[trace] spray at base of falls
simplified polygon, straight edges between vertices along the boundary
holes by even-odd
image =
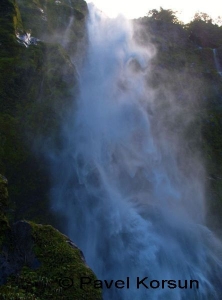
[[[157,133],[158,125],[167,112],[159,108],[159,100],[155,98],[155,91],[148,87],[147,77],[151,70],[151,60],[156,50],[151,46],[145,49],[133,42],[133,31],[130,23],[122,18],[108,19],[91,7],[88,26],[89,36],[88,56],[83,69],[80,73],[80,93],[76,112],[71,112],[63,128],[64,143],[61,152],[53,157],[52,173],[54,177],[54,186],[52,190],[52,201],[55,210],[63,213],[67,220],[67,233],[83,251],[87,262],[99,279],[118,280],[128,277],[133,280],[147,276],[151,280],[189,280],[199,281],[199,289],[162,288],[150,289],[137,289],[136,285],[129,288],[117,289],[104,289],[104,299],[126,300],[143,299],[157,300],[166,299],[174,300],[183,299],[220,299],[220,281],[222,277],[221,244],[204,225],[204,171],[198,158],[183,150],[184,145],[182,140],[164,127]],[[175,101],[168,107],[164,107],[171,113],[182,113],[178,104],[174,109]]]

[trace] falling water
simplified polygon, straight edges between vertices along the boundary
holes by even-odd
[[[213,53],[215,66],[217,71],[220,76],[222,76],[222,68],[219,61],[217,53],[217,49],[213,49]]]
[[[62,41],[61,43],[64,48],[66,48],[68,44],[71,31],[74,21],[74,11],[73,6],[71,0],[69,0],[69,4],[71,12],[71,16],[69,18],[68,26],[67,26],[65,31],[63,35]]]
[[[74,15],[73,15],[71,16],[70,16],[68,25],[64,33],[64,38],[63,36],[62,44],[64,48],[66,47],[69,41],[69,38],[72,26],[73,26],[74,20]]]
[[[104,300],[124,300],[147,299],[154,300],[203,299],[220,299],[220,280],[222,275],[221,244],[204,225],[204,192],[203,169],[200,162],[194,154],[184,151],[182,141],[164,128],[158,131],[161,116],[166,115],[159,108],[155,93],[147,84],[147,77],[150,71],[151,60],[155,52],[153,46],[143,49],[133,41],[133,31],[130,23],[122,18],[108,19],[91,7],[90,18],[88,23],[89,41],[88,56],[80,76],[80,93],[77,106],[67,119],[63,129],[63,146],[54,158],[53,165],[54,186],[52,192],[54,209],[63,213],[67,220],[67,233],[84,252],[87,262],[100,280],[125,280],[129,276],[130,284],[129,288],[118,289],[114,287],[103,289]],[[183,286],[185,280],[198,280],[199,288],[188,289],[162,287],[146,289],[142,284],[138,290],[136,284],[137,277],[146,277],[150,280],[181,280]]]

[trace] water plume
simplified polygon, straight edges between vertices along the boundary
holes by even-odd
[[[155,48],[151,45],[145,48],[137,45],[133,38],[133,29],[131,23],[120,16],[116,19],[107,19],[93,7],[90,7],[90,16],[88,24],[89,43],[87,56],[84,67],[80,72],[80,92],[77,106],[67,117],[63,127],[63,145],[59,151],[51,157],[53,178],[52,201],[54,210],[62,212],[67,221],[66,232],[84,252],[87,262],[99,279],[116,280],[129,278],[133,281],[137,277],[147,276],[151,280],[199,280],[199,289],[162,288],[152,289],[137,289],[134,284],[128,289],[104,289],[104,299],[149,299],[153,300],[166,299],[220,299],[220,279],[222,274],[221,249],[220,243],[204,225],[205,211],[204,170],[198,156],[193,152],[186,151],[183,135],[175,126],[170,132],[168,119],[176,115],[185,127],[189,120],[183,117],[183,107],[176,103],[170,91],[164,89],[165,104],[157,95],[156,91],[149,87],[148,80],[152,67],[152,59],[155,54]]]
[[[220,76],[222,76],[222,70],[218,57],[217,53],[217,49],[211,49],[213,50],[213,54],[215,66],[217,71]]]

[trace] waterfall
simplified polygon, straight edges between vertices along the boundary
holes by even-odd
[[[217,49],[211,49],[213,50],[213,54],[215,66],[217,71],[220,76],[222,76],[222,68],[219,61],[217,53]]]
[[[70,16],[68,25],[64,33],[63,39],[62,41],[62,45],[65,49],[66,48],[69,41],[69,38],[72,26],[73,26],[74,20],[74,15],[73,15],[71,16]]]
[[[176,114],[181,114],[181,123],[183,111],[171,98],[170,94],[166,89],[168,103],[163,109],[154,89],[148,86],[148,77],[151,71],[151,61],[156,51],[152,45],[144,49],[133,40],[133,29],[131,23],[121,17],[109,20],[90,6],[90,17],[88,23],[89,44],[88,53],[84,66],[80,73],[80,90],[78,102],[67,118],[63,128],[63,144],[58,152],[51,155],[53,181],[52,196],[53,210],[63,213],[67,221],[66,233],[83,251],[88,265],[92,268],[100,280],[123,280],[126,285],[122,288],[103,288],[103,296],[105,300],[133,300],[137,299],[164,300],[168,299],[173,300],[221,299],[221,290],[220,283],[222,276],[221,244],[209,229],[204,225],[205,213],[204,171],[198,156],[186,150],[180,132],[167,130],[167,122]],[[169,280],[181,281],[182,285],[193,280],[200,284],[192,288],[169,287]],[[148,277],[145,282],[153,281],[154,287],[147,288],[142,284],[137,285],[137,280]]]
[[[73,6],[71,0],[69,0],[69,4],[71,12],[71,16],[69,18],[68,26],[67,26],[65,31],[63,35],[62,41],[62,45],[65,49],[66,48],[69,42],[71,30],[75,19],[74,16],[74,11]]]

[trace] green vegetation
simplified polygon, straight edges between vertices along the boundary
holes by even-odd
[[[4,0],[1,5],[0,20],[0,126],[0,171],[8,178],[11,200],[14,204],[15,212],[14,216],[15,220],[27,218],[43,223],[56,224],[54,219],[49,210],[49,198],[48,194],[49,184],[48,167],[43,155],[46,141],[50,147],[60,144],[59,128],[62,120],[73,99],[78,91],[76,70],[68,54],[69,50],[74,54],[85,35],[85,17],[87,13],[87,7],[84,1],[74,0],[70,2],[63,0],[58,5],[53,1],[30,1],[20,0],[16,2],[11,0]],[[17,38],[16,33],[23,37],[29,30],[35,38],[42,39],[36,44],[32,44],[27,47],[23,42]],[[62,45],[64,33],[72,14],[75,15],[72,33],[67,36],[67,44],[65,49]],[[45,15],[49,19],[47,22],[41,18]],[[41,156],[36,154],[31,150],[35,148]],[[40,9],[44,10],[43,14]]]
[[[48,168],[44,155],[44,143],[48,143],[47,147],[59,145],[60,141],[59,130],[60,124],[78,91],[76,70],[68,53],[71,46],[73,55],[78,46],[78,42],[85,38],[85,17],[87,13],[87,7],[84,1],[60,1],[58,5],[53,1],[3,0],[1,4],[0,21],[0,172],[8,178],[9,184],[10,200],[8,196],[7,181],[4,176],[0,176],[0,299],[7,299],[64,299],[101,299],[101,291],[88,287],[83,290],[79,288],[79,281],[81,276],[88,276],[95,279],[93,272],[86,266],[81,253],[66,237],[52,227],[22,221],[12,224],[17,220],[26,218],[43,223],[59,224],[50,213],[48,196],[49,184]],[[75,30],[67,37],[68,43],[65,48],[59,37],[63,36],[72,15],[76,17],[72,25]],[[73,282],[73,286],[66,288],[60,286],[59,279],[69,277]],[[27,32],[31,32],[32,36],[39,39],[28,45],[22,39],[26,36]],[[31,149],[37,149],[38,155]]]
[[[37,38],[43,41],[54,43],[59,41],[62,44],[66,43],[65,47],[67,52],[72,56],[77,49],[80,41],[85,38],[85,18],[88,13],[86,2],[82,0],[74,0],[68,1],[64,0],[60,1],[38,0],[30,0],[32,1],[24,0],[18,0],[19,9],[20,11],[24,27],[27,30],[31,30],[32,35]],[[64,38],[68,38],[67,41],[61,40]],[[66,31],[69,25],[69,32]]]
[[[0,276],[0,293],[1,299],[31,299],[40,300],[53,299],[76,300],[86,299],[97,300],[101,300],[101,290],[88,286],[83,289],[80,288],[80,278],[85,276],[95,280],[97,279],[94,274],[85,263],[81,251],[65,236],[51,226],[42,225],[38,225],[32,222],[17,222],[10,227],[4,211],[9,204],[8,199],[7,180],[0,174],[0,265],[1,271]],[[1,284],[3,279],[4,286]],[[69,286],[65,286],[68,282]]]
[[[101,290],[88,286],[83,289],[80,288],[80,278],[86,276],[96,281],[96,278],[92,271],[85,265],[82,255],[79,249],[74,246],[70,245],[71,242],[59,232],[50,226],[46,226],[29,223],[31,224],[34,247],[34,252],[40,264],[39,268],[32,269],[24,264],[19,274],[13,274],[8,278],[7,283],[0,288],[0,294],[3,299],[28,299],[26,295],[32,299],[57,299],[76,300],[86,299],[97,300],[101,300]],[[69,283],[70,287],[65,287],[65,282]]]

